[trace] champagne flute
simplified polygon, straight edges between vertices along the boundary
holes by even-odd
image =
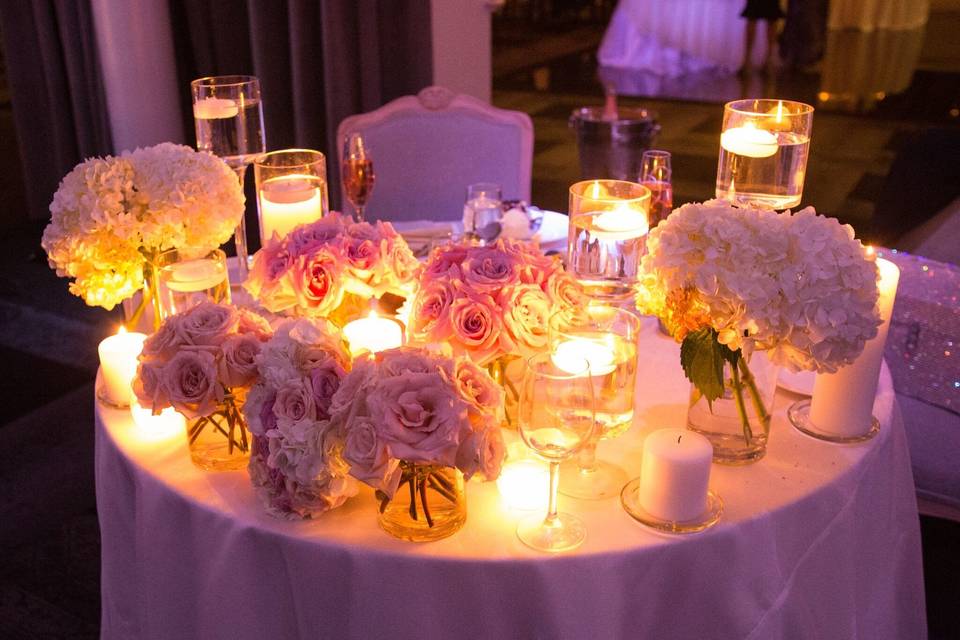
[[[670,152],[659,150],[648,150],[643,152],[641,163],[641,173],[639,182],[651,190],[650,219],[650,228],[654,227],[660,222],[666,219],[672,210],[672,177],[671,156]]]
[[[341,177],[345,194],[355,211],[358,223],[364,221],[364,209],[373,189],[375,177],[370,151],[361,133],[357,132],[352,132],[346,135],[343,145],[343,151],[341,159]]]
[[[600,302],[592,302],[571,312],[561,311],[551,316],[548,322],[550,343],[554,364],[563,369],[579,366],[579,360],[589,360],[593,383],[596,427],[591,438],[584,445],[576,458],[561,465],[562,494],[584,499],[600,499],[618,496],[629,478],[625,470],[615,464],[597,459],[596,448],[600,438],[614,438],[626,432],[633,423],[637,360],[637,343],[641,325],[639,317],[624,308]]]
[[[207,151],[223,159],[237,174],[242,191],[247,166],[266,150],[264,132],[260,87],[258,79],[252,76],[216,76],[196,79],[191,82],[192,99],[198,150]],[[245,278],[248,271],[248,255],[245,219],[242,215],[234,236],[241,278]]]
[[[550,353],[541,353],[530,358],[525,363],[518,409],[518,425],[520,434],[525,444],[550,464],[550,484],[549,507],[545,518],[537,515],[522,520],[517,526],[517,535],[524,544],[541,551],[558,552],[576,548],[585,540],[586,528],[582,520],[570,514],[557,512],[557,499],[560,462],[576,453],[590,438],[595,427],[593,401],[593,386],[590,374],[590,363],[585,359],[566,361],[563,368],[558,367]]]

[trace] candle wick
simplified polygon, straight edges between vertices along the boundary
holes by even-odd
[[[678,444],[680,444],[682,436],[681,434],[679,437],[678,435],[678,441],[677,439]]]

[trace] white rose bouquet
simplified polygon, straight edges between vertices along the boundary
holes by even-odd
[[[145,262],[166,248],[195,249],[198,253],[214,249],[229,239],[243,213],[244,197],[234,172],[219,158],[181,145],[163,143],[155,146],[124,153],[120,157],[92,158],[80,164],[63,178],[50,206],[52,217],[43,234],[42,243],[51,267],[62,277],[72,278],[70,292],[83,298],[88,305],[110,309],[143,287]]]
[[[682,206],[648,234],[648,254],[642,258],[637,303],[640,312],[659,316],[672,335],[681,343],[681,363],[688,378],[709,402],[722,396],[724,362],[731,366],[738,409],[744,408],[744,387],[756,402],[756,388],[747,363],[754,349],[766,350],[771,361],[791,369],[830,372],[855,360],[879,326],[877,270],[849,225],[816,214],[810,207],[795,213],[734,207],[726,202],[716,200]],[[745,414],[741,411],[745,431],[750,431]]]

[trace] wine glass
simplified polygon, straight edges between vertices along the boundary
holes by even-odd
[[[572,358],[559,368],[550,353],[542,353],[532,357],[525,362],[518,408],[518,425],[520,434],[525,444],[550,464],[550,484],[549,507],[545,518],[538,515],[526,518],[518,524],[517,535],[524,544],[541,551],[558,552],[572,549],[580,545],[586,537],[586,527],[582,520],[570,514],[557,512],[557,500],[560,462],[576,453],[590,438],[595,427],[593,401],[593,386],[590,374],[590,363],[585,359],[576,360]]]
[[[650,219],[650,228],[654,227],[660,222],[666,219],[672,210],[672,177],[671,156],[670,152],[661,150],[648,150],[643,152],[641,163],[641,173],[639,182],[651,190]]]
[[[357,222],[364,222],[364,209],[370,197],[375,181],[373,162],[370,151],[362,134],[358,132],[352,132],[346,135],[343,145],[343,151],[341,159],[341,178],[345,194],[355,211]]]
[[[242,191],[247,166],[266,150],[259,79],[252,76],[229,75],[199,78],[191,82],[191,88],[198,151],[207,151],[223,159],[237,174]],[[245,278],[248,271],[248,255],[245,219],[242,215],[234,236],[241,278]]]
[[[554,363],[562,369],[578,366],[581,359],[588,359],[593,381],[595,418],[597,424],[592,436],[582,447],[576,460],[571,460],[561,465],[562,494],[584,499],[600,499],[618,496],[629,478],[625,469],[596,457],[597,442],[603,438],[614,438],[626,432],[633,423],[637,360],[637,342],[641,326],[639,317],[626,309],[601,302],[593,302],[570,312],[562,311],[551,316],[548,322],[550,343]]]

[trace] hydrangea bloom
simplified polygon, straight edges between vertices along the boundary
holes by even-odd
[[[72,278],[70,292],[83,298],[88,305],[110,309],[143,287],[143,266],[146,255],[172,248],[211,250],[229,239],[243,212],[244,198],[235,173],[217,157],[181,145],[163,143],[156,146],[125,153],[118,157],[94,158],[84,161],[63,178],[50,206],[52,217],[44,232],[42,242],[50,264],[59,276]]]
[[[648,234],[648,253],[642,260],[637,306],[642,312],[660,316],[679,342],[689,333],[708,326],[717,331],[720,342],[747,355],[754,349],[767,349],[772,360],[791,369],[830,372],[853,361],[861,352],[866,341],[875,336],[879,325],[877,270],[849,225],[841,225],[837,220],[817,215],[812,206],[795,213],[733,207],[725,202],[715,200],[680,207]]]

